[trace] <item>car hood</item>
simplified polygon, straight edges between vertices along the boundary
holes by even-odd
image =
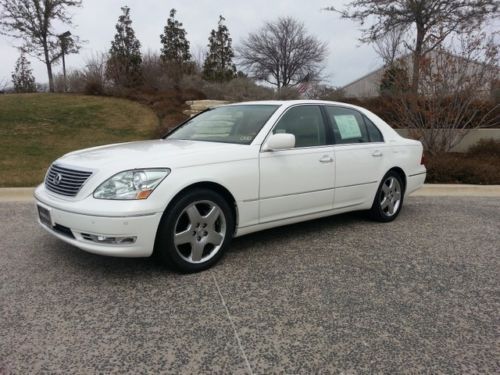
[[[56,162],[62,165],[87,169],[98,170],[106,169],[119,171],[138,168],[159,168],[163,167],[174,168],[214,163],[232,160],[249,159],[253,153],[250,146],[244,145],[210,142],[179,140],[161,140],[142,141],[101,146],[77,151],[69,153],[60,158]]]

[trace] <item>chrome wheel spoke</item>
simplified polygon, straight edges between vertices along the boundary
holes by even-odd
[[[188,243],[190,243],[193,238],[193,234],[190,226],[187,230],[177,233],[174,236],[174,242],[176,245],[180,245]]]
[[[204,245],[205,244],[199,241],[193,240],[191,244],[191,259],[196,262],[201,260],[201,259],[203,255]]]
[[[394,188],[394,183],[395,179],[391,177],[391,178],[388,179],[389,183],[388,187],[389,191],[391,191],[392,192]]]
[[[386,196],[382,201],[381,203],[381,207],[383,210],[387,208],[389,204],[389,200]]]
[[[221,244],[224,238],[225,237],[221,234],[215,231],[210,231],[208,234],[207,238],[207,242],[215,246],[217,246]]]
[[[394,202],[392,200],[388,200],[388,213],[392,215],[394,212]]]
[[[213,225],[219,217],[221,212],[219,208],[217,206],[213,206],[205,217],[203,218],[208,224]]]
[[[390,191],[389,187],[384,183],[382,186],[382,191],[387,195]]]
[[[190,205],[185,211],[188,216],[190,221],[192,225],[198,223],[202,220],[202,217],[199,212],[198,209],[195,204]]]

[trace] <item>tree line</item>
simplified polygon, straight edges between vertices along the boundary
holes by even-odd
[[[279,88],[294,86],[320,78],[327,52],[326,44],[309,34],[302,23],[290,17],[280,18],[273,22],[267,22],[262,28],[248,36],[237,50],[233,48],[230,34],[224,18],[221,14],[216,28],[212,29],[208,38],[207,51],[201,69],[203,79],[216,82],[228,81],[240,75],[267,82]],[[54,29],[55,21],[71,27],[69,9],[82,6],[81,0],[0,0],[2,11],[0,18],[0,31],[21,41],[21,55],[14,73],[15,77],[31,75],[25,54],[29,54],[43,61],[46,66],[49,84],[49,91],[54,92],[54,80],[53,67],[65,53],[78,53],[82,43],[77,36],[67,36],[63,39]],[[141,45],[132,26],[131,9],[125,5],[116,25],[116,31],[109,50],[106,65],[106,77],[115,84],[127,87],[138,87],[142,80],[141,66],[142,62]],[[194,66],[186,31],[181,23],[176,17],[177,11],[172,8],[163,32],[160,36],[161,48],[161,62],[174,78],[179,79],[183,74],[193,72]],[[237,71],[235,61],[236,54],[240,65],[246,72]],[[29,90],[33,86],[27,83],[23,91]],[[17,70],[21,68],[26,68],[21,73]],[[17,81],[24,82],[24,78]]]
[[[486,32],[484,27],[491,19],[498,19],[500,1],[494,0],[352,0],[340,10],[330,6],[323,10],[336,12],[346,19],[358,22],[362,33],[361,42],[372,44],[384,63],[384,73],[379,86],[380,102],[387,109],[391,125],[411,128],[415,136],[422,140],[426,149],[436,152],[447,151],[472,128],[498,126],[500,122],[499,100],[500,96],[498,31]],[[203,78],[202,82],[227,82],[236,77],[245,77],[272,85],[278,90],[291,87],[308,87],[308,97],[330,100],[347,100],[341,91],[315,83],[321,82],[327,50],[326,44],[308,33],[303,23],[289,17],[284,17],[268,22],[242,40],[237,48],[233,48],[232,39],[223,15],[219,16],[217,26],[209,33],[206,53],[201,60],[193,58],[186,30],[178,19],[176,9],[171,10],[159,41],[161,45],[159,57],[141,54],[141,44],[133,30],[130,7],[124,6],[121,10],[110,49],[103,59],[89,62],[86,67],[89,76],[96,75],[101,86],[88,92],[98,94],[103,92],[102,82],[111,82],[114,86],[135,90],[148,81],[151,88],[166,76],[178,86],[185,77]],[[33,91],[35,83],[26,54],[40,59],[46,64],[50,91],[54,91],[53,64],[58,63],[65,54],[78,52],[82,43],[77,36],[56,32],[54,24],[71,27],[70,9],[82,6],[81,0],[0,0],[0,33],[19,39],[21,53],[12,76],[16,91]],[[496,101],[480,96],[489,86]],[[360,103],[380,114],[388,115],[371,107],[368,100]],[[427,129],[441,129],[431,133]]]

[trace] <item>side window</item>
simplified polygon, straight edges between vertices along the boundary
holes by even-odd
[[[370,120],[366,117],[364,117],[364,119],[368,134],[371,142],[384,142],[384,140],[382,134],[375,124]]]
[[[335,139],[335,143],[340,144],[369,142],[369,137],[362,115],[357,111],[350,109],[341,107],[329,106],[325,106],[326,111],[330,120]]]
[[[294,134],[296,140],[295,147],[308,147],[325,145],[326,141],[325,128],[321,111],[319,106],[309,105],[304,106],[297,106],[290,109],[283,115],[273,130],[273,134],[280,133],[285,133]]]

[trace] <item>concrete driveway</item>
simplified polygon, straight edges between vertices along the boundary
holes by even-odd
[[[215,268],[192,276],[175,274],[150,260],[107,258],[88,254],[54,239],[37,226],[32,203],[0,202],[0,374],[41,372],[78,373],[111,372],[152,373],[348,373],[387,372],[498,373],[500,353],[499,327],[500,323],[500,198],[409,197],[399,219],[389,224],[372,223],[356,213],[271,230],[235,240],[231,250]]]

